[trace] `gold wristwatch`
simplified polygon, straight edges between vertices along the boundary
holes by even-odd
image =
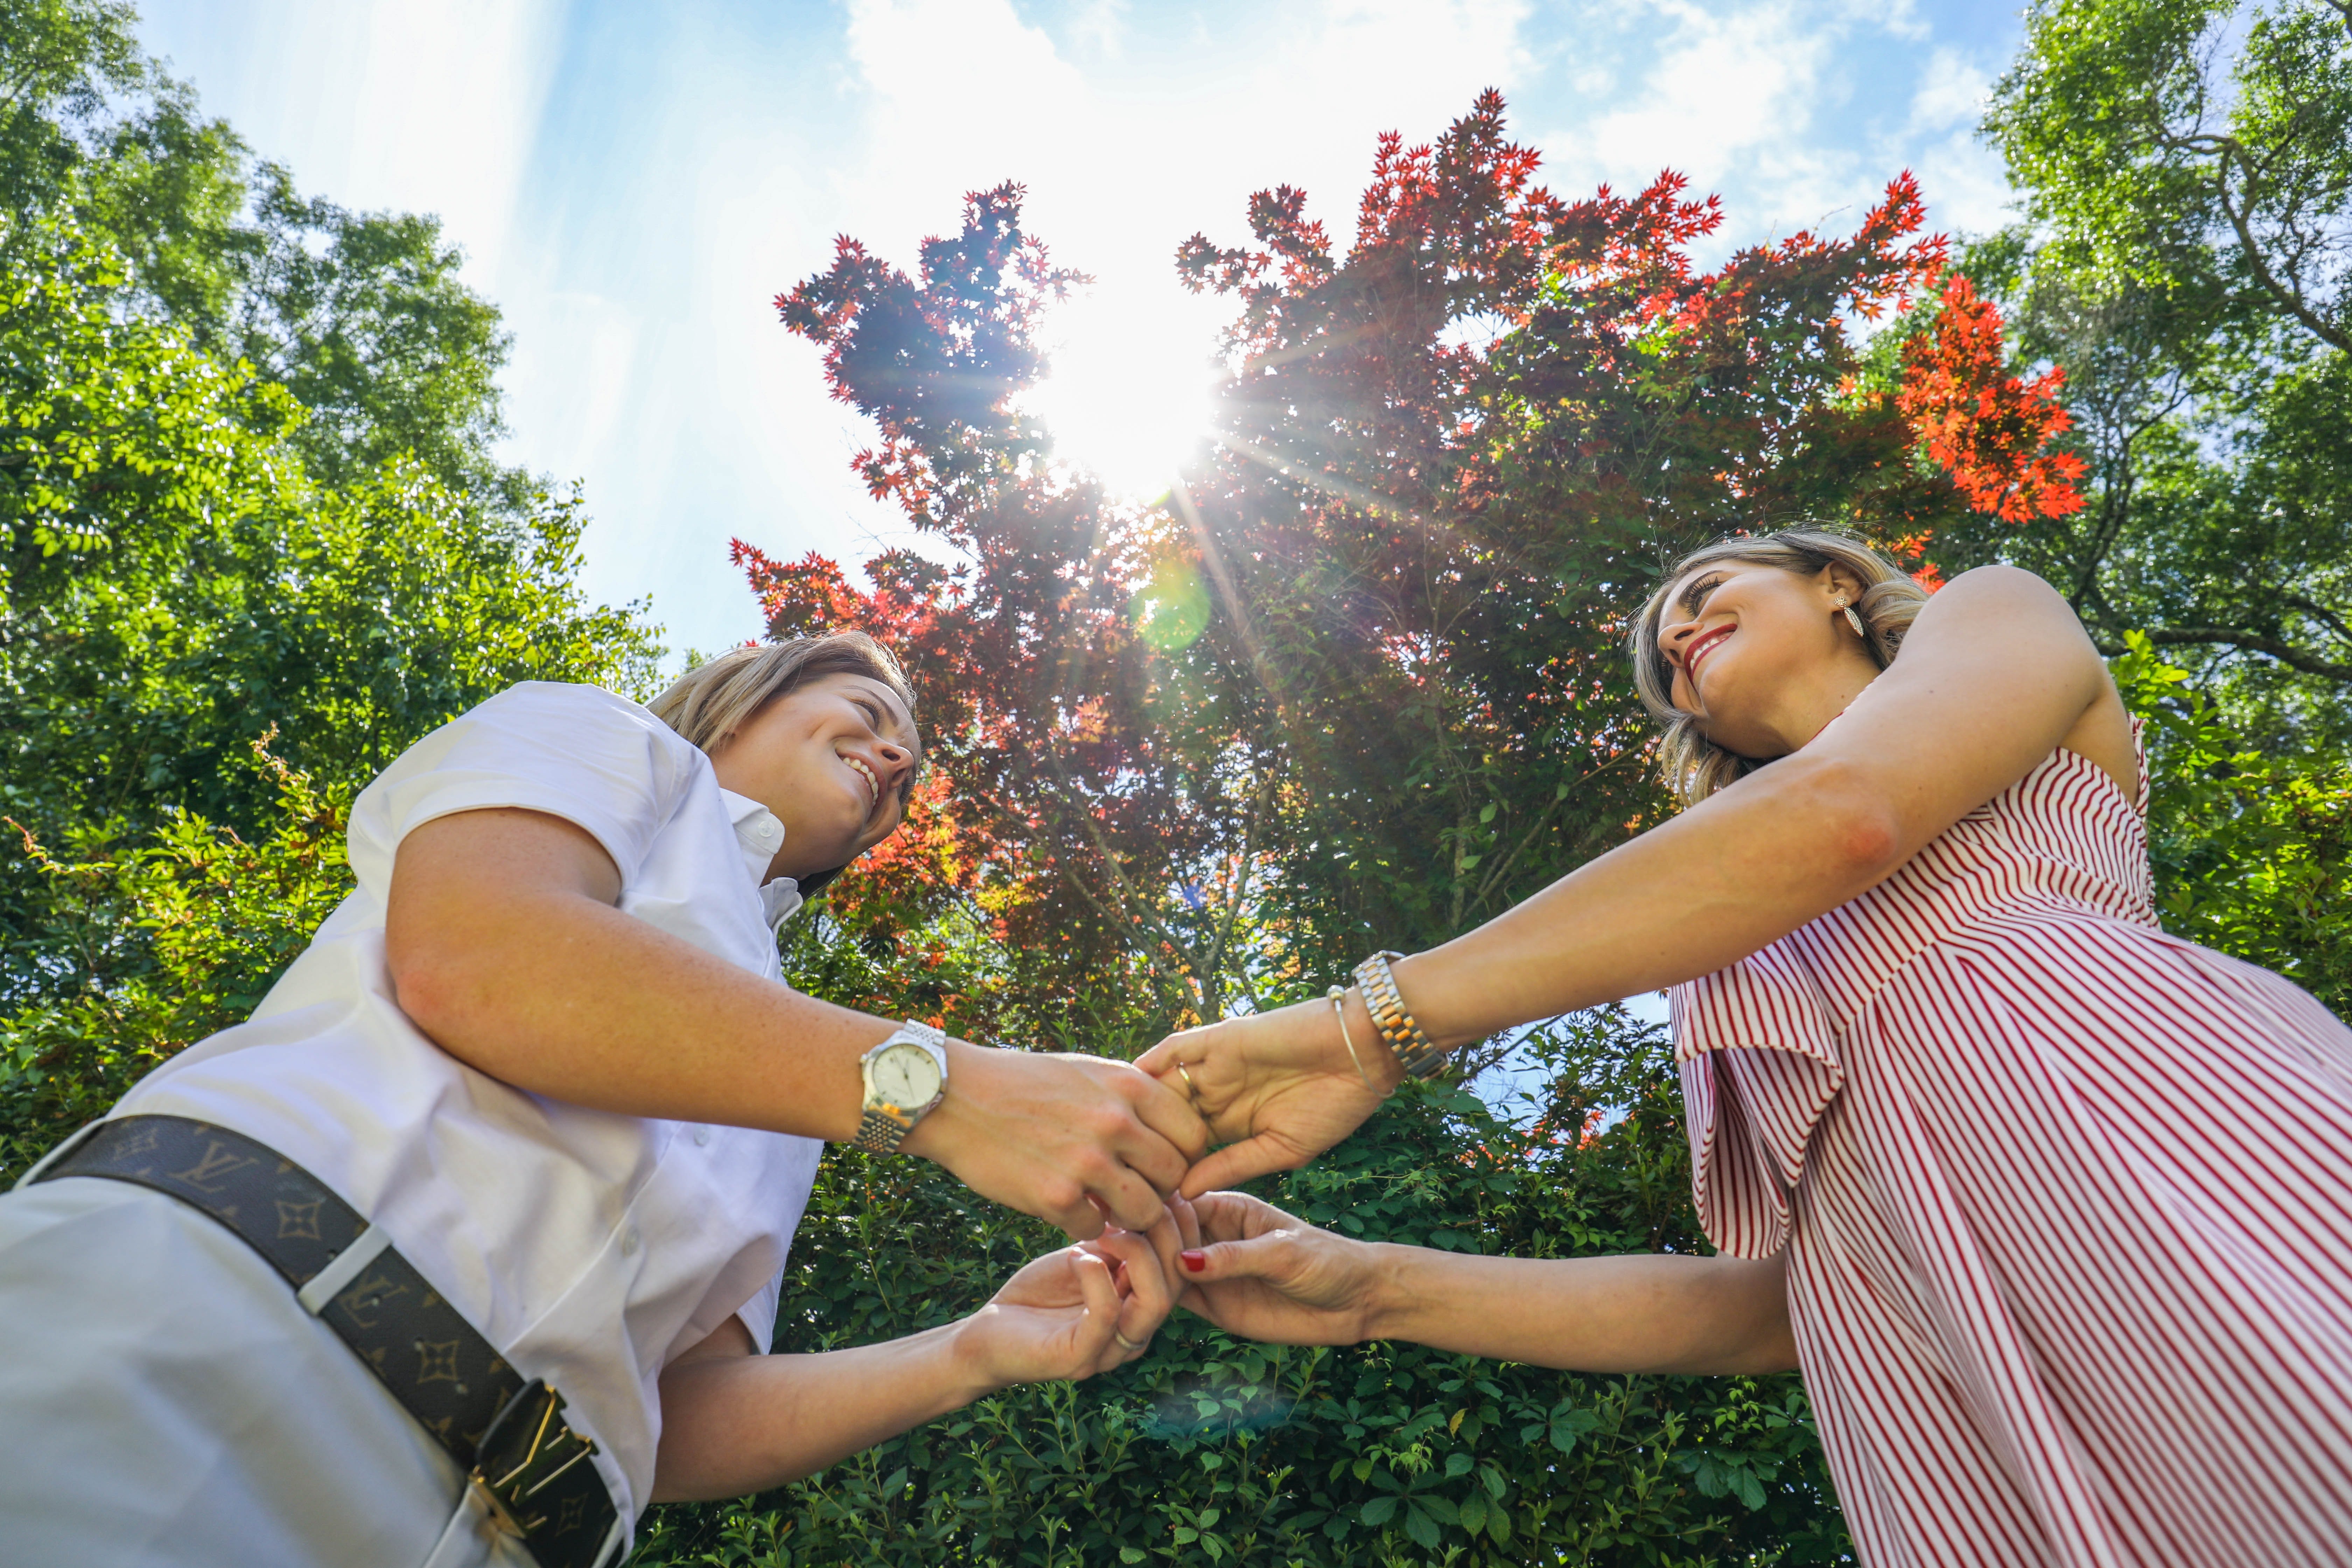
[[[944,1032],[926,1025],[906,1022],[860,1058],[864,1094],[860,1129],[853,1141],[856,1146],[876,1153],[893,1153],[923,1118],[944,1099],[948,1068]]]

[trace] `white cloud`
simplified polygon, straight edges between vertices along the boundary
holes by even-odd
[[[1931,30],[1908,0],[1760,0],[1744,5],[1646,0],[1620,50],[1648,44],[1647,59],[1625,73],[1626,89],[1569,122],[1548,121],[1542,138],[1555,187],[1576,195],[1605,180],[1622,191],[1669,167],[1689,177],[1695,194],[1723,195],[1727,222],[1704,258],[1804,227],[1844,231],[1881,198],[1886,181],[1907,166],[1921,175],[1935,226],[1981,227],[1999,205],[2000,172],[1969,140],[1985,77],[1949,47],[1924,54],[1916,46]],[[1916,71],[1919,89],[1904,94]]]
[[[1607,168],[1675,167],[1709,189],[1720,185],[1744,154],[1761,146],[1800,146],[1822,89],[1822,65],[1834,47],[1834,37],[1819,27],[1801,25],[1786,5],[1770,5],[1733,12],[1681,4],[1663,4],[1655,9],[1677,25],[1635,103],[1597,118],[1588,133],[1591,157]]]
[[[1991,74],[1955,48],[1940,47],[1932,52],[1921,72],[1918,86],[1913,97],[1909,123],[1912,131],[1930,133],[1947,132],[1959,126],[1972,129],[1981,115],[1991,86]]]

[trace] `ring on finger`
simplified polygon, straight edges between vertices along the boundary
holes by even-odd
[[[1189,1098],[1196,1101],[1198,1098],[1197,1086],[1192,1079],[1184,1063],[1179,1062],[1176,1066],[1176,1069],[1186,1084]]]
[[[1114,1328],[1112,1336],[1116,1342],[1128,1352],[1139,1353],[1146,1349],[1146,1344],[1134,1342],[1128,1339],[1118,1329]]]

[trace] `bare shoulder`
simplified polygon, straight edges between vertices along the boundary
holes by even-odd
[[[2089,687],[2091,697],[2057,744],[2085,757],[2107,773],[2129,799],[2137,795],[2138,764],[2130,718],[2098,653],[2071,605],[2049,583],[2032,572],[2008,565],[1979,567],[1955,577],[1924,606],[1906,651],[1936,658],[1947,642],[1962,639],[1980,648],[1990,637],[2002,658],[2038,668],[2037,674],[2057,674],[2059,666]]]
[[[2056,589],[2036,574],[2020,567],[1999,564],[1973,568],[1953,578],[1933,595],[1921,613],[1921,621],[1953,617],[2009,616],[2079,629],[2079,619]]]

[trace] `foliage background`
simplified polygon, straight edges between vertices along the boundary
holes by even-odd
[[[1300,997],[1366,947],[1442,942],[1657,818],[1617,618],[1674,551],[1726,529],[1827,516],[1937,574],[2015,559],[2070,592],[2151,732],[2157,865],[2171,927],[2293,975],[2341,1012],[2352,996],[2344,882],[2352,791],[2344,765],[2345,228],[2352,41],[2333,6],[2042,3],[1986,121],[2021,193],[2018,226],[1953,247],[1903,177],[1850,236],[1796,234],[1703,269],[1690,258],[1720,216],[1670,174],[1635,193],[1554,197],[1490,94],[1431,147],[1380,140],[1355,232],[1335,243],[1286,186],[1252,200],[1245,242],[1188,241],[1180,272],[1232,306],[1218,446],[1150,505],[1106,495],[1024,410],[1042,313],[1082,280],[1023,228],[1018,186],[981,193],[908,275],[855,243],[778,302],[880,437],[860,470],[949,550],[868,562],[862,589],[833,562],[736,552],[778,635],[853,623],[884,635],[910,665],[938,758],[909,829],[787,932],[787,971],[809,992],[1007,1042],[1131,1053],[1176,1024]],[[12,1175],[166,1055],[247,1012],[344,889],[342,814],[354,789],[415,737],[516,679],[580,679],[644,694],[662,652],[641,608],[590,605],[574,588],[581,503],[493,460],[503,331],[429,220],[306,199],[136,52],[124,6],[78,0],[0,0],[0,1175]],[[1309,1352],[1247,1346],[1183,1318],[1121,1376],[1010,1393],[769,1497],[651,1515],[637,1560],[651,1563],[1807,1563],[1851,1559],[1796,1381],[1578,1377],[1382,1344]],[[1669,1054],[1656,1033],[1607,1009],[1496,1043],[1525,1098],[1442,1086],[1402,1095],[1350,1143],[1266,1192],[1310,1218],[1368,1237],[1521,1257],[1699,1247]],[[834,1153],[804,1224],[780,1349],[864,1342],[966,1311],[1050,1237],[915,1166]]]

